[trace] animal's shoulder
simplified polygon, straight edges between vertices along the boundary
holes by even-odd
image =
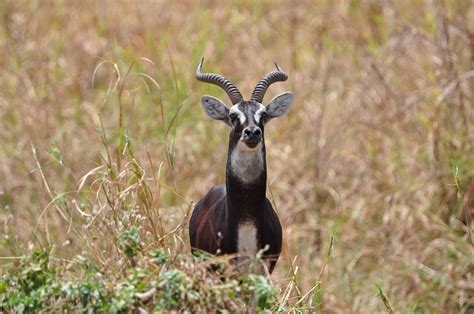
[[[226,194],[226,188],[225,184],[219,184],[221,185],[216,185],[211,188],[206,195],[205,198],[220,197],[225,196]]]
[[[219,202],[225,200],[226,194],[226,190],[225,185],[221,184],[222,185],[217,185],[211,188],[201,200],[196,204],[194,208],[193,213],[191,220],[198,219],[202,215],[206,213],[211,209],[215,207]]]

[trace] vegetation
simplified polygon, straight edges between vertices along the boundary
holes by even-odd
[[[23,258],[19,266],[5,274],[0,282],[0,308],[19,313],[43,311],[54,312],[67,310],[71,311],[121,313],[133,308],[143,311],[151,308],[155,313],[175,309],[201,310],[214,311],[220,309],[239,311],[254,302],[258,311],[269,309],[277,300],[278,291],[264,276],[250,275],[238,277],[229,268],[230,273],[222,273],[223,279],[212,275],[201,265],[210,262],[208,258],[191,258],[190,254],[177,256],[172,261],[161,251],[155,251],[147,259],[143,257],[139,265],[125,269],[120,273],[102,271],[83,258],[68,262],[62,267],[50,267],[58,261],[51,261],[51,250],[35,249],[28,258]],[[71,268],[79,272],[71,275]]]
[[[190,1],[19,1],[0,2],[0,312],[61,311],[109,312],[146,311],[243,311],[256,307],[258,311],[333,312],[469,312],[474,310],[473,262],[474,160],[474,8],[470,1],[269,1],[205,2],[198,5]],[[296,100],[287,117],[271,122],[266,129],[269,176],[268,196],[277,210],[284,228],[284,251],[271,278],[237,275],[227,263],[228,257],[191,256],[188,242],[187,225],[193,204],[213,185],[224,181],[227,128],[206,118],[198,101],[201,95],[208,94],[227,99],[220,89],[195,81],[194,71],[202,55],[207,58],[207,70],[225,74],[248,96],[257,81],[277,60],[291,79],[271,87],[265,101],[286,89],[294,92]],[[209,273],[211,263],[219,269]]]

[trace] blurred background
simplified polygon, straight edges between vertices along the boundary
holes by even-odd
[[[302,296],[319,282],[326,312],[378,312],[386,309],[376,292],[378,284],[396,312],[466,312],[474,310],[473,222],[474,192],[474,7],[471,1],[226,1],[1,1],[0,12],[0,257],[20,256],[36,245],[53,245],[55,255],[70,259],[79,254],[105,261],[108,239],[114,239],[115,225],[107,224],[108,211],[148,211],[136,219],[145,246],[154,246],[168,234],[178,234],[170,238],[173,250],[188,251],[187,224],[192,206],[213,185],[224,182],[228,132],[226,125],[207,119],[198,100],[204,93],[229,101],[220,88],[198,82],[193,75],[201,57],[207,58],[203,70],[224,74],[248,97],[261,76],[274,69],[275,60],[289,75],[288,82],[273,84],[264,101],[288,89],[296,95],[290,114],[267,125],[268,196],[274,204],[284,227],[284,249],[271,280],[283,293],[292,281],[292,294]],[[112,193],[118,202],[130,198],[119,206],[109,200]]]

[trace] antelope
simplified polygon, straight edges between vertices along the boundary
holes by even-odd
[[[274,97],[265,107],[262,103],[267,87],[276,82],[285,81],[289,78],[275,62],[276,70],[262,77],[253,91],[250,100],[244,100],[238,88],[228,79],[222,75],[211,73],[202,73],[204,57],[197,67],[196,78],[200,81],[216,85],[222,88],[230,98],[233,105],[229,108],[220,100],[211,96],[202,96],[201,103],[206,113],[210,118],[224,122],[230,127],[225,184],[213,186],[194,208],[189,226],[190,239],[192,251],[202,250],[215,255],[228,254],[237,254],[237,260],[245,261],[253,260],[260,250],[265,249],[262,258],[267,272],[271,274],[280,255],[282,243],[282,228],[278,217],[266,195],[267,172],[266,167],[266,152],[264,138],[264,127],[271,119],[279,117],[287,113],[293,101],[293,93],[286,92]]]

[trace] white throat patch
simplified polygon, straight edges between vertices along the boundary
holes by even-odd
[[[250,148],[246,145],[239,141],[237,145],[231,154],[231,168],[233,173],[244,183],[250,183],[255,181],[260,176],[264,169],[264,164],[262,150],[262,143],[260,143],[254,148]]]

